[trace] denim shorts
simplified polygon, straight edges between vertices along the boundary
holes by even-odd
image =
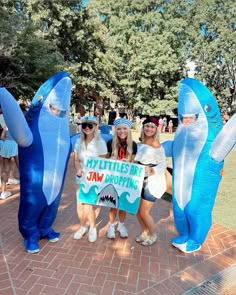
[[[145,201],[153,202],[153,204],[156,200],[156,199],[150,192],[148,188],[143,189],[145,188],[143,188],[141,194],[142,199],[147,200]]]
[[[81,177],[78,177],[76,174],[75,177],[75,184],[80,185],[81,183]]]

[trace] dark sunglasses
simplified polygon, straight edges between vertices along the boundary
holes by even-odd
[[[93,124],[91,123],[82,123],[81,127],[82,125],[82,129],[84,129],[88,127],[90,129],[94,128],[93,127]]]

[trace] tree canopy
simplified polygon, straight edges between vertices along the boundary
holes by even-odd
[[[85,6],[83,1],[71,0],[17,0],[4,0],[0,9],[0,59],[1,63],[0,76],[0,84],[7,86],[16,97],[24,96],[31,97],[40,84],[56,71],[65,70],[69,72],[73,80],[73,101],[79,101],[86,104],[90,97],[97,98],[101,97],[107,102],[121,103],[134,112],[139,112],[151,114],[163,114],[176,108],[178,93],[178,84],[187,72],[187,60],[196,63],[196,77],[205,83],[215,95],[222,110],[229,110],[234,111],[236,104],[235,86],[236,82],[235,53],[236,27],[234,1],[207,0],[203,1],[197,0],[122,0],[118,1],[108,0],[97,0],[89,1]]]
[[[191,54],[191,59],[195,61],[197,66],[197,78],[205,82],[208,87],[212,90],[216,97],[222,110],[225,111],[230,107],[232,112],[236,112],[236,41],[236,25],[235,2],[231,0],[225,1],[208,0],[204,1],[193,1],[193,9],[192,20],[193,24],[192,28],[192,34],[194,37],[194,45]],[[195,32],[199,27],[201,30],[201,34],[196,34]]]
[[[31,96],[41,83],[51,75],[60,69],[63,61],[61,54],[57,51],[57,47],[52,44],[48,41],[43,39],[37,32],[35,27],[29,20],[23,6],[15,1],[5,1],[0,8],[0,28],[1,32],[0,45],[0,59],[1,63],[0,78],[0,84],[7,87],[16,97],[24,96],[26,97]]]

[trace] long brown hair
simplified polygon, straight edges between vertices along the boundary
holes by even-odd
[[[144,128],[145,125],[143,125],[141,130],[141,134],[139,139],[140,139],[141,142],[144,142],[145,139]],[[156,127],[156,131],[153,137],[153,139],[159,141],[159,136],[158,127]]]

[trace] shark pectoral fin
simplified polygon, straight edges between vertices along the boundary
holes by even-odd
[[[5,121],[9,131],[14,140],[16,141],[18,145],[22,147],[26,147],[30,145],[31,144],[33,140],[33,136],[31,131],[26,121],[22,111],[19,106],[17,102],[11,94],[4,88],[0,88],[0,102]]]
[[[173,149],[173,140],[165,140],[167,141],[161,142],[161,144],[165,151],[165,156],[168,157],[172,157]]]
[[[210,154],[210,155],[215,161],[220,162],[224,160],[224,159],[228,154],[234,146],[236,142],[236,114],[234,114],[230,119],[224,126],[215,139],[211,147]]]

